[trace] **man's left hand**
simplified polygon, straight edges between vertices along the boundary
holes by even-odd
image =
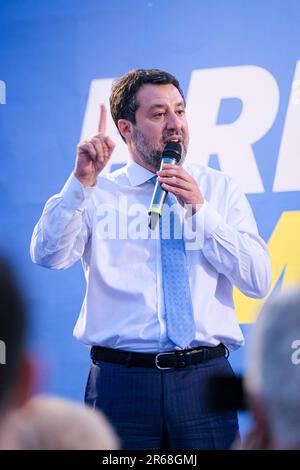
[[[162,188],[174,194],[178,201],[182,206],[191,205],[192,209],[192,214],[196,213],[204,202],[204,199],[198,186],[195,180],[188,174],[186,170],[179,166],[172,164],[163,164],[163,169],[157,172],[158,178],[159,183],[161,184]]]

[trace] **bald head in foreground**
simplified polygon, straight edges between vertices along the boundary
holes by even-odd
[[[248,396],[249,405],[254,417],[254,426],[245,440],[243,447],[245,449],[300,449],[300,309],[300,287],[294,290],[284,294],[267,303],[261,312],[254,328],[252,341],[249,351],[245,384]]]
[[[101,412],[61,398],[40,395],[33,398],[23,408],[12,413],[6,424],[5,432],[0,440],[0,449],[19,450],[117,450],[119,447],[119,441],[113,429],[107,420]]]

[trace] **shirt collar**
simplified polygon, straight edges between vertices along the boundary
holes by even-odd
[[[143,167],[137,163],[131,160],[127,163],[126,168],[126,173],[129,180],[132,186],[136,186],[140,185],[144,183],[154,176],[155,174]]]
[[[138,186],[148,181],[154,176],[156,176],[157,175],[153,173],[132,160],[131,160],[126,164],[125,169],[126,173],[130,183],[133,186]],[[185,160],[182,166],[186,169],[186,160]]]

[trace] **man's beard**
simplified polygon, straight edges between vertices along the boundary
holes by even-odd
[[[138,153],[141,158],[146,165],[156,170],[159,170],[161,165],[162,150],[167,137],[167,135],[165,139],[162,139],[160,148],[153,146],[145,137],[142,132],[138,130],[136,126],[133,126],[133,131],[132,135],[135,146]],[[185,153],[182,147],[182,156],[180,162],[181,165],[185,158]],[[170,135],[174,136],[174,132]]]

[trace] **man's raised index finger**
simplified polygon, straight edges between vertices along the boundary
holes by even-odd
[[[106,106],[103,104],[101,104],[100,107],[100,115],[98,127],[98,132],[101,133],[105,134],[106,132],[106,113],[107,115]]]

